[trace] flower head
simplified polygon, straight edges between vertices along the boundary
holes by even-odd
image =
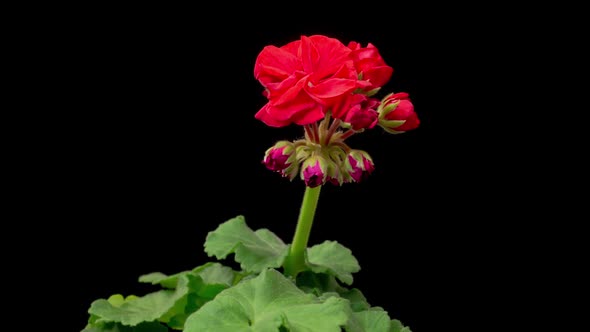
[[[355,65],[355,58],[359,64],[360,68],[364,68],[365,56],[358,54],[353,57],[353,50],[343,44],[339,40],[321,35],[313,35],[308,37],[303,35],[300,40],[294,41],[281,47],[271,46],[266,46],[257,57],[254,70],[255,77],[265,88],[264,95],[268,98],[268,102],[256,113],[256,118],[273,127],[280,127],[292,124],[305,125],[313,123],[322,119],[333,104],[338,104],[341,98],[347,98],[354,90],[363,89],[376,85],[364,79],[359,79],[359,74]],[[384,75],[370,74],[383,81]]]
[[[346,46],[338,40],[321,35],[306,36],[282,46],[266,46],[256,58],[254,77],[262,84],[267,102],[254,116],[269,126],[278,127],[294,124],[304,126],[303,138],[293,141],[281,141],[266,151],[263,162],[267,168],[293,180],[298,174],[308,187],[323,186],[326,182],[336,185],[362,181],[374,171],[375,167],[371,158],[367,152],[350,148],[345,141],[351,136],[373,128],[378,125],[390,133],[401,133],[418,127],[420,123],[407,93],[392,93],[380,100],[374,97],[392,76],[393,68],[387,65],[375,46],[370,43],[365,47],[356,42],[351,42]]]

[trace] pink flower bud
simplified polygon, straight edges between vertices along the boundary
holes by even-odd
[[[378,122],[378,114],[376,110],[380,104],[380,100],[373,98],[368,98],[367,96],[360,94],[355,94],[352,98],[351,106],[344,120],[347,123],[349,123],[353,130],[358,131],[364,129],[372,129]]]
[[[291,163],[295,160],[295,149],[292,142],[287,141],[279,141],[272,147],[267,150],[264,157],[263,162],[268,169],[272,171],[280,172],[284,170],[289,167]]]
[[[385,130],[390,133],[400,133],[417,128],[419,126],[420,122],[417,115],[414,110],[414,106],[410,100],[407,93],[402,92],[388,95],[382,101],[378,109],[379,115],[379,120],[378,124]]]
[[[325,160],[323,157],[315,156],[311,156],[304,161],[301,168],[301,177],[307,186],[311,188],[319,186],[324,184],[327,178],[327,165]]]
[[[373,162],[370,156],[365,151],[357,150],[352,150],[349,154],[346,163],[346,167],[350,176],[355,182],[359,182],[366,179],[375,169]]]

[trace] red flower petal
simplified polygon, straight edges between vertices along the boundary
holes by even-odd
[[[314,73],[317,67],[319,56],[318,51],[315,46],[309,38],[305,36],[301,36],[301,50],[300,54],[302,65],[303,70],[307,73]]]
[[[313,100],[308,97],[304,92],[299,98],[286,103],[280,105],[272,104],[269,110],[272,114],[279,121],[292,121],[296,118],[302,118],[306,116],[305,113],[314,110],[319,104]]]
[[[359,79],[358,78],[358,74],[354,66],[354,65],[353,61],[349,60],[351,61],[345,61],[342,65],[331,77],[332,78],[345,78],[355,80]]]
[[[297,125],[305,125],[313,123],[319,121],[325,117],[324,111],[324,107],[319,104],[313,104],[315,105],[304,112],[298,114],[297,117],[294,117],[293,120]]]
[[[292,42],[291,42],[281,47],[281,49],[282,49],[292,54],[298,58],[300,57],[299,52],[300,52],[301,40],[297,40]]]
[[[258,56],[255,63],[254,74],[256,79],[260,80],[264,84],[270,82],[276,82],[281,81],[289,76],[295,71],[301,68],[299,61],[295,55],[283,49],[272,46],[266,46]]]
[[[292,75],[280,82],[267,84],[266,87],[268,91],[267,96],[268,99],[273,99],[277,100],[279,98],[287,91],[296,85],[301,79],[305,77],[305,73],[297,71]]]
[[[304,125],[318,121],[324,117],[323,106],[308,98],[307,100],[301,99],[288,103],[280,105],[273,105],[271,102],[266,105],[256,114],[256,118],[273,127],[281,127],[293,123]]]
[[[393,94],[386,99],[390,100],[402,100],[407,99],[409,98],[409,94],[405,92],[401,92]]]
[[[284,121],[276,120],[278,119],[274,116],[273,116],[272,112],[269,112],[269,108],[271,108],[270,103],[268,103],[260,109],[255,115],[255,118],[263,122],[267,125],[273,127],[282,127],[286,126],[291,123],[289,122],[291,121]]]
[[[410,114],[405,123],[400,126],[395,128],[394,130],[399,131],[408,131],[414,129],[418,127],[420,123],[420,121],[416,113],[411,113],[413,114]]]
[[[374,67],[363,72],[363,79],[367,80],[371,83],[373,87],[381,87],[385,85],[389,81],[391,77],[393,72],[393,68],[388,66],[382,66],[378,67]]]
[[[331,78],[333,79],[328,79],[317,85],[313,86],[306,86],[305,89],[306,91],[315,97],[323,99],[328,98],[338,97],[351,92],[357,87],[357,81],[352,80],[348,79],[336,78]]]
[[[312,74],[313,80],[317,81],[331,76],[339,69],[345,61],[351,60],[349,56],[351,51],[349,48],[342,44],[339,40],[320,35],[314,35],[309,37],[302,37],[301,52],[301,56],[304,69],[307,73]]]
[[[409,118],[413,113],[414,115],[414,107],[412,103],[408,100],[404,99],[404,100],[399,101],[399,103],[395,109],[384,117],[388,120],[405,120]]]
[[[274,105],[278,105],[290,102],[298,98],[304,97],[306,96],[299,96],[308,81],[308,75],[298,80],[296,84],[281,93],[276,100],[272,100]]]

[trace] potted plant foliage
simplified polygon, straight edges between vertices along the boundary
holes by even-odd
[[[222,223],[208,233],[204,245],[205,252],[213,259],[190,270],[171,275],[156,272],[140,276],[139,282],[152,284],[160,290],[139,296],[117,294],[91,302],[89,309],[89,322],[82,332],[156,332],[174,330],[193,332],[289,331],[294,332],[398,332],[411,331],[376,303],[369,303],[360,290],[354,287],[352,274],[360,270],[359,263],[350,250],[334,239],[327,239],[322,243],[307,247],[322,186],[360,185],[373,171],[375,166],[369,153],[349,145],[348,138],[376,128],[392,134],[402,133],[419,127],[419,120],[407,93],[389,93],[379,96],[380,90],[391,78],[393,70],[384,60],[374,45],[351,42],[346,45],[337,39],[321,35],[309,35],[281,46],[267,46],[261,50],[254,65],[254,75],[263,87],[267,103],[253,116],[270,127],[300,126],[301,136],[292,140],[280,140],[265,152],[262,162],[270,170],[291,181],[304,181],[305,189],[292,241],[285,241],[266,228],[254,230],[247,225],[245,217],[240,215]],[[233,255],[240,269],[224,265],[223,260]]]

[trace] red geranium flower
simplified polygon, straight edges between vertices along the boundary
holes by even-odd
[[[281,47],[269,46],[265,47],[257,57],[254,70],[255,77],[265,88],[265,95],[269,102],[258,111],[255,117],[270,126],[281,127],[294,123],[300,125],[310,124],[322,119],[330,106],[336,104],[340,98],[346,98],[357,88],[365,88],[372,85],[366,81],[358,79],[358,74],[351,54],[352,50],[336,39],[320,35],[315,35],[308,37],[302,36],[300,40],[289,43]]]

